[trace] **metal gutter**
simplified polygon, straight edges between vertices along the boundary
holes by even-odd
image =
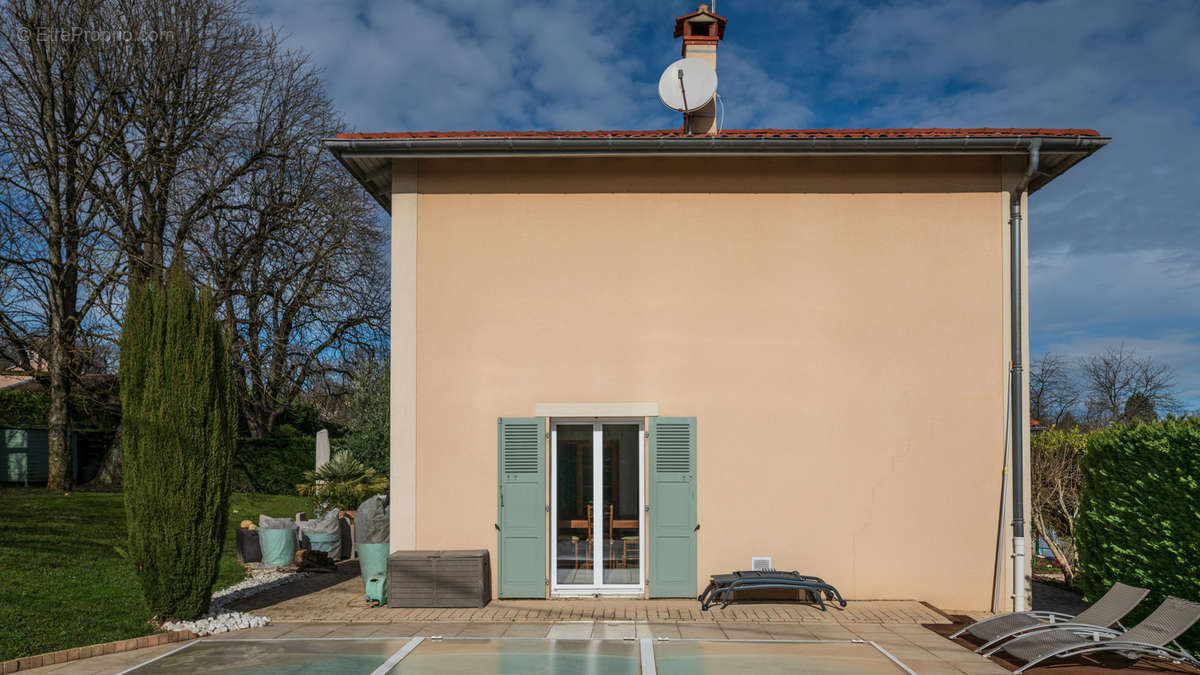
[[[323,144],[336,155],[427,158],[451,156],[583,156],[729,154],[773,155],[778,154],[869,154],[886,153],[909,154],[1026,154],[1035,140],[1041,141],[1044,152],[1091,153],[1108,143],[1110,138],[1093,136],[1047,137],[1025,136],[1002,137],[848,138],[736,137],[705,136],[701,137],[658,137],[646,138],[604,137],[567,138],[485,137],[445,138],[326,139]]]

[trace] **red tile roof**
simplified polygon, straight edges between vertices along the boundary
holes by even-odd
[[[938,138],[993,137],[1052,137],[1101,136],[1095,129],[1006,128],[899,128],[895,129],[730,129],[719,132],[718,137],[725,138]],[[681,129],[662,130],[533,131],[463,131],[350,133],[338,134],[337,139],[358,140],[415,139],[521,138],[682,138],[690,136]]]

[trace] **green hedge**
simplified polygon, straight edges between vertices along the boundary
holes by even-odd
[[[46,428],[49,415],[50,395],[46,391],[0,390],[0,426],[14,428]],[[120,423],[120,405],[115,401],[95,402],[75,393],[71,398],[72,426],[77,429],[114,430]],[[107,392],[104,396],[111,397]]]
[[[1150,424],[1117,425],[1092,434],[1082,464],[1084,482],[1077,525],[1077,541],[1080,558],[1081,584],[1088,600],[1095,600],[1115,581],[1150,588],[1150,596],[1123,622],[1128,626],[1144,617],[1168,594],[1200,602],[1200,418],[1170,419]],[[1182,642],[1192,648],[1200,646],[1200,627],[1194,627]]]
[[[315,438],[310,436],[285,438],[246,438],[238,439],[233,472],[233,489],[237,492],[250,492],[262,494],[297,495],[296,485],[304,481],[304,472],[315,468]]]

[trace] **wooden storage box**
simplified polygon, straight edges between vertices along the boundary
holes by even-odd
[[[489,554],[487,550],[444,550],[440,551],[399,551],[389,555],[387,563],[387,604],[391,607],[484,607],[491,599]]]

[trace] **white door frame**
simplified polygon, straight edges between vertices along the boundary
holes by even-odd
[[[551,596],[564,597],[606,595],[643,596],[645,591],[645,552],[646,548],[645,495],[645,418],[599,417],[581,418],[551,418],[550,469],[550,493],[551,507],[549,524]],[[595,492],[603,496],[603,426],[607,424],[638,424],[638,499],[639,547],[637,584],[603,584],[603,529],[602,504],[593,510],[596,515],[593,521],[593,584],[558,584],[557,489],[557,428],[558,424],[575,425],[592,424],[593,466],[593,504],[596,504]]]

